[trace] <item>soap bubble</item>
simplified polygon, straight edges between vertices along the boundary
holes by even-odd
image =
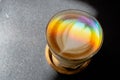
[[[64,10],[54,15],[49,22],[47,26],[46,35],[48,44],[51,50],[56,54],[65,58],[72,59],[82,59],[87,57],[91,57],[100,49],[103,39],[103,34],[101,26],[97,20],[94,17],[87,13],[83,11],[77,10]]]

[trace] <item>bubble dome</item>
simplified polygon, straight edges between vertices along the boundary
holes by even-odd
[[[88,13],[83,11],[77,10],[65,10],[60,12],[59,12],[52,17],[49,22],[46,29],[46,36],[48,44],[49,47],[52,52],[55,53],[55,54],[68,59],[82,59],[87,57],[88,58],[92,57],[93,55],[97,53],[101,46],[103,41],[103,33],[102,28],[98,21],[92,16]]]

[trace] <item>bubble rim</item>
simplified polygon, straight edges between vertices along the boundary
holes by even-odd
[[[62,56],[61,55],[56,53],[56,51],[54,51],[54,49],[50,46],[47,36],[47,31],[49,23],[57,16],[61,14],[62,13],[67,12],[71,12],[69,11],[80,13],[84,16],[87,16],[91,18],[95,21],[96,21],[96,22],[99,26],[101,30],[100,29],[101,33],[101,41],[99,47],[95,50],[97,51],[95,51],[91,54],[90,54],[87,56],[80,58],[82,57],[80,57],[76,59],[74,58],[75,59],[71,58],[67,58],[67,60],[76,60],[74,61],[79,60],[83,60],[84,62],[84,59],[87,60],[94,56],[94,55],[98,53],[98,52],[101,48],[103,44],[104,38],[103,29],[99,21],[93,16],[89,13],[85,11],[77,9],[65,9],[67,10],[62,10],[54,14],[50,19],[47,24],[45,32],[46,38],[47,43],[49,48],[55,55],[64,59],[66,59],[66,57]]]

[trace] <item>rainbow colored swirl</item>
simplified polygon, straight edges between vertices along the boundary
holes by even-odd
[[[95,54],[96,54],[98,50],[99,50],[103,41],[103,32],[101,27],[98,21],[92,16],[85,12],[77,10],[66,10],[58,13],[54,16],[52,18],[49,22],[47,26],[46,33],[47,41],[50,48],[54,53],[65,58],[72,59],[82,59],[87,57],[91,57]]]

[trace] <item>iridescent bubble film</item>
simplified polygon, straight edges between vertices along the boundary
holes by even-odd
[[[58,13],[54,16],[52,18],[49,22],[47,26],[46,35],[48,43],[48,44],[50,48],[54,53],[59,55],[65,58],[72,59],[81,59],[86,57],[90,57],[94,55],[100,48],[102,43],[103,37],[102,29],[98,21],[93,17],[88,14],[88,13],[76,10],[66,10]]]

